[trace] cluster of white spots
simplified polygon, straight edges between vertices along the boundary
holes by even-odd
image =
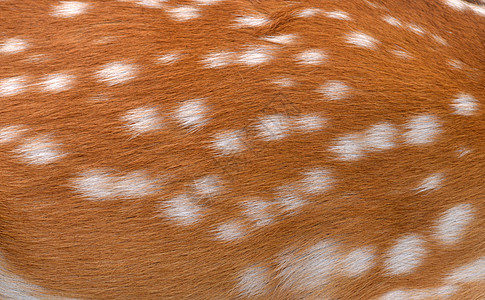
[[[445,299],[453,295],[457,291],[457,287],[452,285],[446,285],[441,287],[428,289],[421,289],[401,290],[397,290],[391,291],[385,294],[378,299],[380,300],[416,300],[439,299]]]
[[[285,253],[280,256],[279,265],[279,272],[278,277],[280,278],[282,287],[293,290],[306,291],[314,290],[323,287],[328,284],[333,274],[337,272],[340,267],[340,263],[337,251],[337,246],[333,241],[327,240],[320,242],[308,249],[300,253]]]
[[[14,140],[19,138],[26,130],[26,129],[21,126],[15,125],[11,125],[13,126],[8,126],[0,128],[0,144],[13,142]]]
[[[155,182],[151,179],[142,171],[135,171],[122,175],[113,175],[106,171],[98,169],[93,169],[84,172],[73,180],[73,185],[76,191],[85,197],[91,200],[109,200],[119,198],[138,198],[147,196],[152,194],[156,191]]]
[[[416,34],[423,36],[425,33],[424,29],[419,26],[415,24],[407,24],[407,28]]]
[[[445,4],[452,8],[456,10],[461,11],[471,10],[477,14],[485,17],[485,7],[477,5],[472,4],[465,1],[459,0],[443,0]]]
[[[100,70],[96,72],[96,77],[103,82],[104,82],[111,86],[114,85],[125,83],[130,80],[134,78],[136,73],[136,68],[134,65],[119,61],[115,62],[108,63],[102,66]]]
[[[418,192],[427,192],[433,190],[439,189],[441,187],[442,183],[444,180],[444,175],[440,173],[436,173],[431,175],[427,177],[421,182],[417,188]]]
[[[349,44],[359,47],[364,48],[371,49],[375,49],[377,46],[378,41],[373,37],[367,34],[360,32],[352,32],[345,37],[345,41]]]
[[[171,17],[177,21],[188,21],[188,20],[197,18],[200,16],[200,12],[199,8],[191,6],[189,6],[183,5],[185,6],[180,6],[172,8],[167,10]]]
[[[302,187],[305,192],[311,194],[321,194],[327,192],[333,185],[335,181],[331,171],[327,169],[321,168],[314,168],[304,173],[301,182]]]
[[[203,208],[195,202],[192,198],[185,194],[181,194],[170,199],[161,201],[159,205],[159,208],[161,212],[160,215],[163,215],[176,222],[184,226],[189,226],[194,224],[202,218]]]
[[[237,285],[241,296],[246,297],[253,297],[260,296],[265,293],[266,287],[270,279],[268,275],[268,271],[266,268],[253,266],[253,267],[246,268],[238,278],[238,283]]]
[[[9,38],[4,41],[4,42],[0,44],[0,54],[12,54],[16,53],[21,52],[27,49],[29,45],[27,41],[23,39],[19,38]]]
[[[398,19],[394,17],[387,15],[383,17],[383,20],[387,23],[393,26],[400,27],[402,26],[402,22]]]
[[[373,248],[369,246],[363,247],[354,250],[344,257],[342,261],[343,263],[343,269],[345,273],[348,277],[355,277],[360,276],[371,269],[375,264],[375,256]]]
[[[40,85],[43,91],[51,93],[57,93],[62,92],[68,90],[73,86],[75,79],[76,78],[72,75],[64,73],[57,73],[55,74],[50,74],[44,77],[44,78]]]
[[[447,245],[451,245],[455,244],[460,241],[465,232],[465,230],[474,219],[474,212],[473,207],[469,204],[459,204],[449,209],[441,215],[436,224],[435,229],[434,237],[443,244]]]
[[[322,12],[322,10],[315,8],[306,8],[297,12],[296,16],[298,17],[305,18],[311,17],[316,15]]]
[[[208,110],[203,100],[201,99],[195,99],[193,100],[188,100],[183,103],[175,112],[175,116],[181,124],[184,127],[188,128],[195,129],[204,125],[207,121],[207,112]]]
[[[481,258],[460,267],[454,270],[446,279],[447,281],[455,283],[470,283],[485,280],[485,257],[481,257]]]
[[[245,147],[243,140],[244,133],[240,130],[233,130],[229,131],[226,131],[215,134],[211,147],[218,151],[221,155],[228,155],[237,153],[243,151]]]
[[[269,23],[270,20],[264,16],[261,16],[254,15],[250,16],[241,16],[236,18],[235,21],[237,27],[257,27],[262,26],[268,23]]]
[[[292,121],[296,129],[302,131],[307,132],[311,132],[316,131],[322,129],[327,121],[326,119],[314,114],[307,114],[309,115],[305,115],[297,116],[292,118]]]
[[[370,152],[388,150],[395,146],[395,142],[397,131],[394,126],[388,123],[379,123],[371,126],[369,129],[362,132],[348,134],[338,138],[330,148],[330,150],[338,155],[338,159],[348,161],[356,160],[362,158],[365,152]]]
[[[465,116],[469,116],[473,115],[478,108],[478,102],[472,95],[464,93],[459,93],[453,100],[451,105],[454,110],[455,110],[454,114],[462,115]]]
[[[74,17],[83,14],[88,9],[89,5],[88,3],[76,1],[60,1],[59,5],[54,6],[51,15],[56,17],[67,18]]]
[[[325,12],[324,15],[329,18],[331,18],[343,20],[351,20],[351,19],[350,15],[346,12],[337,10],[338,11],[335,11]]]
[[[26,87],[27,83],[26,85],[27,80],[25,76],[14,76],[16,77],[11,77],[3,79],[0,80],[0,96],[6,97],[10,96],[14,96],[19,94],[25,91]]]
[[[395,245],[387,252],[385,263],[385,269],[388,275],[404,275],[413,272],[421,263],[426,254],[426,250],[424,247],[424,241],[420,236],[410,234],[402,237],[397,240]]]
[[[259,122],[256,126],[257,130],[260,132],[257,134],[265,140],[268,141],[278,140],[286,137],[289,129],[289,118],[283,115],[277,114],[273,115],[267,115],[260,118]]]
[[[52,163],[61,158],[61,157],[65,155],[57,150],[58,145],[45,136],[36,136],[38,137],[24,139],[21,145],[19,145],[16,151],[27,163],[35,165],[44,165]]]
[[[323,95],[324,96],[326,100],[342,100],[348,98],[350,93],[351,89],[348,85],[341,81],[335,80],[328,80],[322,85],[321,85],[317,91]]]
[[[303,206],[308,202],[302,198],[297,191],[295,187],[287,186],[283,186],[276,189],[276,196],[274,200],[275,204],[280,207],[281,211],[284,213],[293,213]]]
[[[214,175],[208,175],[194,180],[193,185],[192,183],[192,188],[194,192],[198,197],[203,198],[212,197],[220,193],[223,185],[221,181],[218,176]]]
[[[280,78],[276,78],[271,81],[274,84],[282,88],[285,88],[294,86],[296,84],[294,80],[290,78],[286,77],[278,77]]]
[[[227,242],[232,241],[234,241],[240,239],[246,235],[246,231],[243,227],[243,226],[242,222],[238,221],[229,221],[220,225],[216,228],[215,233],[216,239]]]
[[[273,58],[271,48],[262,46],[258,46],[260,47],[252,47],[241,53],[240,54],[237,59],[237,62],[244,65],[251,67],[262,64],[267,62]]]
[[[295,41],[296,37],[294,34],[282,34],[278,35],[273,35],[265,37],[262,39],[268,42],[285,45],[293,43]]]
[[[202,61],[206,68],[220,68],[228,66],[232,63],[234,58],[235,58],[235,53],[231,52],[224,51],[220,51],[218,52],[214,52],[207,55]]]
[[[140,107],[133,109],[129,110],[122,118],[123,121],[127,123],[126,125],[135,135],[142,134],[159,129],[160,129],[162,124],[162,120],[158,113],[156,109],[151,107]]]
[[[181,54],[177,52],[173,52],[175,53],[168,53],[160,56],[156,59],[158,63],[165,64],[172,64],[181,59]]]
[[[311,49],[302,52],[296,55],[295,59],[296,59],[297,63],[304,65],[317,65],[323,63],[326,59],[327,61],[327,56],[324,51],[317,49]]]
[[[451,68],[456,69],[458,70],[463,68],[464,65],[463,62],[457,59],[452,59],[448,61],[448,64]]]
[[[406,125],[407,130],[404,134],[404,137],[407,143],[415,145],[423,145],[431,143],[435,141],[441,132],[441,126],[438,120],[435,116],[429,115],[420,115],[412,118]]]
[[[244,214],[250,221],[254,223],[256,227],[262,227],[270,224],[273,222],[273,218],[270,212],[269,212],[271,205],[269,202],[260,200],[249,200],[242,203]]]

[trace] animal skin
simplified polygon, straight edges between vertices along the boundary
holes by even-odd
[[[273,299],[392,300],[449,299],[462,300],[485,299],[485,6],[483,1],[441,0],[124,0],[114,1],[0,0],[0,299]]]

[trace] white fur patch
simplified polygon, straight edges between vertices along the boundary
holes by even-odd
[[[438,120],[435,116],[429,115],[421,115],[412,118],[406,125],[408,131],[403,134],[405,138],[407,143],[415,145],[423,145],[435,142],[438,136],[441,132],[441,126]]]
[[[188,100],[183,103],[175,112],[175,116],[182,126],[190,128],[195,129],[202,126],[207,122],[207,117],[206,119],[208,109],[202,99],[196,99],[192,100]]]
[[[322,94],[323,94],[326,100],[342,100],[348,98],[350,93],[351,89],[348,85],[341,81],[335,80],[328,80],[317,90]]]
[[[126,126],[136,135],[141,134],[160,129],[162,124],[162,120],[158,113],[156,109],[151,107],[141,107],[129,110],[121,119],[126,122]]]
[[[422,262],[426,254],[426,250],[424,247],[425,241],[417,235],[407,235],[398,239],[395,244],[387,253],[387,257],[385,261],[385,269],[388,275],[405,275],[414,271]]]
[[[451,245],[455,244],[461,240],[464,234],[466,229],[473,220],[474,218],[474,212],[473,207],[469,204],[460,204],[449,209],[441,215],[437,222],[434,235],[437,240],[446,245]]]
[[[57,93],[62,92],[68,90],[73,87],[74,82],[76,78],[72,75],[67,74],[63,73],[57,73],[55,74],[50,74],[44,77],[44,79],[40,84],[42,88],[43,91],[51,93]]]
[[[264,140],[269,141],[278,140],[286,137],[289,130],[289,120],[286,116],[277,114],[278,115],[268,115],[260,118],[259,122],[256,127],[259,132],[259,136],[263,138]]]
[[[361,48],[371,49],[372,50],[376,48],[377,46],[378,41],[376,39],[369,35],[361,32],[355,32],[351,33],[345,37],[345,41],[350,44]]]
[[[58,5],[54,6],[53,11],[52,9],[51,15],[56,16],[54,17],[68,18],[77,16],[82,14],[85,13],[89,6],[89,4],[84,2],[74,1],[60,1]]]
[[[38,137],[24,139],[21,145],[15,150],[27,163],[35,165],[44,165],[52,163],[58,160],[65,155],[57,150],[58,145],[45,136],[36,136]]]
[[[301,182],[303,190],[307,193],[312,194],[321,194],[327,192],[334,184],[335,180],[332,174],[329,170],[321,168],[315,168],[308,171],[303,174],[304,176]]]
[[[447,281],[455,283],[470,283],[485,280],[485,257],[481,257],[481,258],[460,267],[454,270],[446,279]]]
[[[195,203],[188,195],[183,194],[161,202],[160,205],[160,209],[161,213],[170,219],[184,226],[189,226],[194,224],[199,221],[202,217],[203,208]]]
[[[424,179],[418,187],[417,190],[420,192],[427,192],[431,190],[435,190],[440,188],[442,185],[443,180],[444,182],[444,175],[440,173],[436,173],[429,176]]]
[[[223,155],[228,155],[237,153],[245,150],[245,146],[243,140],[243,132],[239,130],[234,130],[230,131],[226,131],[215,134],[211,147]]]
[[[181,6],[169,9],[168,12],[172,18],[176,20],[177,21],[182,21],[180,22],[186,21],[200,17],[200,13],[199,8],[190,6],[187,6],[183,5],[185,6]]]
[[[295,59],[296,59],[297,63],[304,65],[318,65],[322,63],[327,60],[327,55],[322,50],[316,49],[312,49],[301,52],[297,55]]]
[[[456,114],[464,116],[471,116],[477,111],[478,107],[478,102],[472,95],[464,93],[459,93],[453,100],[451,105],[454,110],[454,114]]]
[[[106,83],[111,86],[125,83],[134,78],[136,73],[136,66],[122,62],[112,62],[106,64],[102,66],[100,70],[96,72],[96,77],[101,81]]]
[[[12,54],[21,52],[27,49],[29,45],[27,41],[23,39],[19,38],[9,38],[4,41],[4,42],[0,44],[0,54]]]
[[[267,269],[262,267],[249,267],[242,272],[238,279],[238,283],[237,285],[241,296],[248,297],[253,297],[260,296],[265,293],[266,287],[270,280]]]
[[[242,225],[239,221],[230,221],[225,223],[218,226],[215,232],[216,234],[216,238],[222,241],[228,242],[233,241],[235,241],[242,238],[246,235],[246,232]]]
[[[374,250],[370,247],[362,247],[355,250],[350,253],[343,259],[343,263],[344,271],[348,277],[355,277],[363,275],[364,273],[368,271],[374,266],[375,262],[375,257]]]
[[[15,76],[17,77],[13,77],[2,79],[0,81],[0,96],[6,97],[9,96],[14,96],[19,94],[25,91],[26,87],[26,81],[27,81],[25,76]]]

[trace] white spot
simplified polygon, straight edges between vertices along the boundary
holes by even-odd
[[[200,220],[202,216],[202,208],[193,202],[193,200],[186,195],[183,194],[160,203],[160,209],[164,210],[164,214],[169,218],[182,225],[187,226],[192,225]]]
[[[322,12],[320,9],[314,8],[307,8],[298,12],[296,16],[298,17],[305,18],[311,17],[316,15]]]
[[[451,68],[456,69],[462,69],[464,65],[460,60],[456,59],[452,59],[448,61],[448,64]]]
[[[356,277],[362,275],[373,267],[375,263],[374,261],[375,257],[374,250],[370,247],[363,247],[355,250],[348,254],[343,260],[344,269],[347,276],[352,277]]]
[[[249,267],[239,276],[238,281],[238,286],[241,296],[248,297],[253,297],[260,296],[265,293],[266,287],[270,280],[268,274],[268,269],[261,267]]]
[[[381,124],[374,125],[368,130],[364,132],[363,142],[368,150],[372,151],[381,150],[388,150],[395,146],[394,140],[396,133],[396,129],[391,124],[387,123],[379,123]]]
[[[337,154],[337,159],[345,161],[351,161],[360,159],[363,156],[366,144],[364,142],[361,134],[349,134],[341,137],[334,141],[334,145],[329,148],[329,150]]]
[[[459,147],[461,148],[457,149],[457,154],[459,158],[460,158],[472,152],[473,151],[465,147]]]
[[[228,222],[223,224],[217,227],[216,232],[216,238],[220,240],[228,242],[229,241],[234,241],[241,238],[245,236],[245,231],[240,222],[236,221],[230,221]]]
[[[313,291],[322,287],[329,283],[331,276],[340,270],[340,264],[335,243],[327,240],[319,243],[301,253],[286,253],[281,256],[279,264],[279,277],[283,287],[293,290],[308,291]]]
[[[214,196],[218,194],[222,188],[222,183],[218,176],[212,175],[208,175],[195,180],[192,186],[194,191],[197,195],[198,196],[203,198],[210,197]]]
[[[444,46],[447,46],[448,44],[448,43],[445,39],[440,36],[435,34],[431,34],[432,38],[438,43]]]
[[[39,137],[25,139],[23,142],[16,150],[24,160],[25,160],[30,164],[39,165],[43,165],[52,163],[57,160],[63,156],[60,152],[56,150],[57,145],[51,141],[47,137],[41,136],[37,136]]]
[[[284,213],[288,212],[289,214],[294,212],[307,203],[296,191],[296,189],[288,186],[284,186],[277,189],[277,196],[274,201],[281,209]]]
[[[295,117],[293,118],[293,122],[296,127],[296,129],[307,132],[311,132],[316,131],[322,129],[327,120],[317,115],[300,115],[302,116]]]
[[[451,245],[457,243],[461,239],[464,234],[466,227],[472,222],[474,217],[473,212],[473,207],[469,204],[459,204],[448,210],[438,219],[435,230],[435,238],[445,245]]]
[[[149,8],[162,8],[162,2],[164,2],[167,0],[136,0],[135,3],[142,6]]]
[[[351,20],[351,18],[347,12],[345,12],[337,10],[337,11],[326,12],[325,15],[326,17],[331,18],[343,20]]]
[[[2,80],[0,80],[0,96],[6,97],[9,96],[13,96],[21,93],[25,91],[26,85],[26,78],[23,76],[18,76],[14,77],[6,78]]]
[[[235,19],[235,23],[236,21],[238,27],[257,27],[262,26],[268,23],[269,21],[270,20],[263,16],[257,16],[253,15],[255,16],[244,16],[238,17]]]
[[[485,280],[485,257],[482,257],[468,264],[462,266],[456,269],[448,276],[446,280],[455,283],[470,283]]]
[[[403,275],[408,274],[415,270],[421,263],[426,253],[424,246],[424,240],[415,235],[407,235],[398,239],[393,247],[388,251],[385,263],[385,269],[389,275]]]
[[[267,47],[255,47],[250,49],[249,49],[241,53],[238,58],[238,62],[247,66],[251,67],[267,62],[272,59],[271,50]]]
[[[58,74],[52,74],[45,76],[44,80],[39,84],[41,85],[43,90],[50,93],[57,93],[62,92],[68,90],[73,86],[75,76],[61,73],[56,73]]]
[[[228,155],[237,153],[243,151],[245,148],[243,141],[243,132],[239,130],[234,130],[232,131],[228,131],[219,133],[214,136],[214,138],[212,147],[217,150],[223,155]]]
[[[194,0],[200,5],[213,5],[223,1],[224,0]]]
[[[74,188],[85,197],[91,200],[110,200],[116,198],[141,198],[153,194],[155,191],[155,183],[144,172],[138,171],[134,171],[121,176],[115,176],[105,171],[96,169],[86,171],[73,180]]]
[[[432,289],[425,289],[403,290],[395,290],[387,293],[379,298],[381,300],[417,300],[440,299],[445,299],[449,297],[457,291],[457,286],[447,285],[438,288]]]
[[[435,141],[437,137],[441,132],[440,124],[435,116],[429,115],[420,115],[412,118],[406,125],[406,127],[409,130],[403,134],[405,138],[407,143],[417,145],[423,145],[431,143]]]
[[[452,8],[456,10],[461,11],[465,10],[467,8],[467,4],[464,1],[460,0],[444,0],[445,4],[446,4]]]
[[[425,32],[421,27],[415,24],[408,24],[407,26],[409,30],[410,30],[416,34],[423,36]]]
[[[76,1],[61,1],[59,4],[54,7],[52,12],[51,14],[56,17],[68,18],[77,16],[85,12],[87,9],[89,5],[88,3]]]
[[[444,175],[440,173],[436,173],[431,175],[424,179],[418,187],[417,190],[420,192],[426,192],[432,190],[439,189],[441,186],[444,179]]]
[[[351,88],[343,82],[335,80],[327,80],[318,90],[318,92],[322,93],[328,101],[329,100],[342,100],[348,98],[351,90]]]
[[[327,59],[327,55],[322,51],[317,49],[310,49],[312,50],[307,50],[302,52],[298,54],[295,58],[299,64],[308,65],[316,65],[320,64],[326,60]]]
[[[460,93],[460,94],[456,96],[451,105],[454,109],[455,110],[454,114],[456,114],[466,116],[470,116],[474,114],[478,107],[478,101],[472,96],[468,94],[464,93]]]
[[[22,127],[17,125],[12,125],[14,126],[9,126],[0,128],[0,144],[5,143],[13,142],[14,140],[19,138],[19,137],[27,130]]]
[[[161,128],[161,116],[160,118],[157,111],[155,108],[145,107],[139,107],[141,108],[132,109],[127,112],[121,119],[126,122],[129,129],[136,135],[145,133],[156,130]]]
[[[96,75],[102,82],[106,82],[110,86],[124,83],[134,78],[135,77],[136,69],[134,65],[129,64],[122,62],[112,62],[102,66],[101,70],[96,73]]]
[[[0,53],[7,54],[12,54],[24,51],[29,46],[26,40],[18,38],[10,38],[3,42],[0,46]]]
[[[206,68],[218,68],[225,67],[229,65],[233,62],[234,57],[234,53],[223,51],[219,52],[216,52],[208,54],[202,61]]]
[[[295,39],[295,35],[293,34],[282,34],[278,35],[268,36],[262,39],[268,42],[286,45],[289,44],[293,43]]]
[[[264,140],[269,141],[281,139],[286,137],[288,130],[289,122],[288,118],[282,115],[268,115],[260,118],[259,124],[255,126],[259,131],[259,136],[261,136]]]
[[[245,216],[253,222],[254,222],[256,227],[260,227],[268,225],[273,222],[272,216],[269,212],[270,204],[267,202],[259,200],[249,200],[242,203],[242,208],[243,206]]]
[[[469,8],[474,12],[479,15],[485,17],[485,7],[482,5],[477,5],[469,4]]]
[[[181,56],[179,53],[170,53],[159,56],[156,61],[162,64],[172,64],[179,60],[180,60]]]
[[[347,35],[345,39],[347,43],[360,47],[370,49],[375,49],[378,42],[376,39],[371,36],[361,32],[354,32],[348,35]]]
[[[320,194],[324,193],[332,187],[335,181],[330,171],[326,169],[320,168],[315,168],[308,171],[303,174],[304,176],[301,182],[303,188],[306,193],[315,194]]]
[[[198,18],[200,16],[198,8],[190,6],[180,6],[178,7],[169,9],[168,12],[176,21],[186,21],[192,19]]]
[[[401,58],[406,59],[410,59],[411,57],[411,55],[407,52],[403,50],[392,50],[391,52],[395,55]]]
[[[294,86],[295,84],[294,80],[290,79],[292,78],[284,77],[279,77],[281,78],[277,78],[273,80],[272,79],[272,83],[282,88]]]
[[[393,26],[399,27],[403,26],[402,25],[401,21],[394,17],[387,15],[383,17],[383,20],[389,24]]]
[[[204,103],[202,99],[195,99],[186,101],[177,109],[175,113],[176,117],[179,121],[183,127],[190,127],[194,129],[199,127],[203,125],[207,122],[206,116],[207,112],[207,108]]]

